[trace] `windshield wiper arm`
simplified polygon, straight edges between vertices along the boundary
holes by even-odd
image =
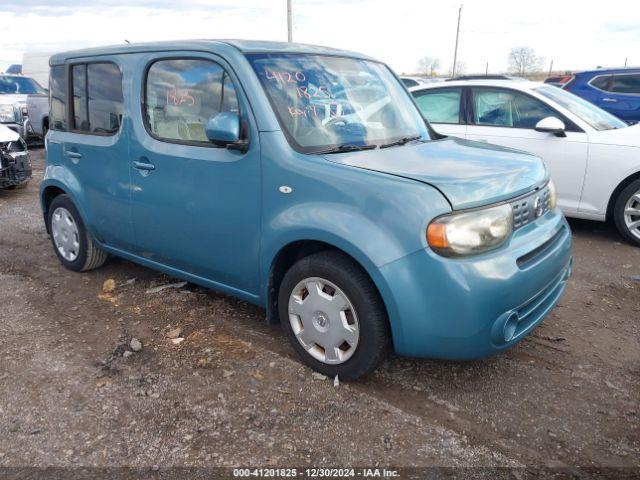
[[[416,136],[412,136],[404,137],[396,141],[381,145],[380,146],[381,149],[395,146],[399,146],[404,145],[412,141],[419,140],[423,137],[420,135],[414,135]]]
[[[339,145],[326,150],[318,151],[312,153],[321,154],[325,154],[344,153],[354,151],[368,150],[377,148],[377,145],[372,144],[368,145],[342,144],[344,145]]]

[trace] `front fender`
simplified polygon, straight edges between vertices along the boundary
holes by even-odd
[[[354,211],[342,209],[340,205],[324,204],[298,205],[281,213],[270,222],[267,229],[272,234],[263,236],[263,258],[261,278],[265,280],[262,290],[265,301],[269,298],[269,281],[271,269],[279,253],[293,243],[301,241],[314,241],[326,243],[343,251],[353,258],[367,273],[380,293],[390,319],[397,318],[397,309],[387,283],[379,268],[392,258],[401,258],[407,255],[401,243],[370,220],[359,215]],[[402,329],[399,322],[391,322],[393,338],[402,338]]]
[[[263,245],[266,258],[274,258],[280,249],[292,242],[303,240],[313,240],[328,243],[347,252],[362,264],[369,264],[371,268],[380,266],[406,254],[405,245],[380,225],[376,224],[373,220],[364,216],[354,208],[335,203],[312,202],[302,204],[298,204],[278,213],[265,227],[267,240]]]

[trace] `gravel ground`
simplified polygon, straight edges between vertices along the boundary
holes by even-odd
[[[609,225],[572,220],[575,240],[575,273],[559,306],[531,336],[504,355],[482,361],[462,363],[392,357],[373,375],[361,381],[335,387],[332,380],[319,378],[299,362],[277,327],[265,325],[263,310],[224,295],[191,286],[151,290],[178,280],[114,257],[98,271],[80,274],[64,270],[55,257],[44,228],[37,198],[38,184],[43,172],[42,151],[33,151],[34,178],[26,188],[0,193],[0,466],[139,466],[371,466],[418,467],[423,466],[514,467],[534,465],[552,467],[631,467],[640,468],[640,282],[631,278],[640,274],[640,250],[624,243]],[[143,343],[139,352],[131,350],[132,337]]]

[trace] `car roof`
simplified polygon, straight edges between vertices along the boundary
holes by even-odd
[[[536,82],[525,80],[520,81],[492,79],[486,80],[455,80],[444,82],[428,84],[412,87],[409,90],[413,92],[423,90],[437,88],[447,88],[467,86],[482,86],[508,88],[513,89],[526,91],[544,85],[542,82]]]
[[[364,59],[374,60],[368,56],[355,52],[316,45],[284,42],[230,39],[205,39],[201,40],[183,40],[143,43],[134,43],[74,50],[55,54],[50,58],[50,65],[58,65],[64,63],[67,59],[83,57],[97,56],[172,50],[199,50],[208,51],[217,46],[230,46],[243,53],[297,53],[341,56]]]
[[[616,67],[612,68],[602,68],[590,70],[587,70],[575,72],[576,75],[592,75],[590,74],[597,75],[609,74],[626,73],[636,73],[640,72],[640,67]]]

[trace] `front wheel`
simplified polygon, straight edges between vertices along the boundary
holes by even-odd
[[[375,286],[362,268],[347,256],[339,252],[327,251],[307,256],[292,266],[281,283],[278,302],[281,325],[295,350],[304,362],[320,373],[333,377],[337,375],[344,380],[355,379],[374,370],[386,355],[389,349],[390,338],[386,310]]]
[[[617,228],[623,237],[634,244],[640,246],[640,180],[636,180],[626,187],[617,198],[614,208],[614,220]]]
[[[71,270],[79,272],[91,270],[102,266],[106,260],[107,254],[97,248],[86,229],[74,204],[67,195],[58,195],[52,202],[49,208],[48,219],[48,224],[50,235],[55,252],[63,266]]]

